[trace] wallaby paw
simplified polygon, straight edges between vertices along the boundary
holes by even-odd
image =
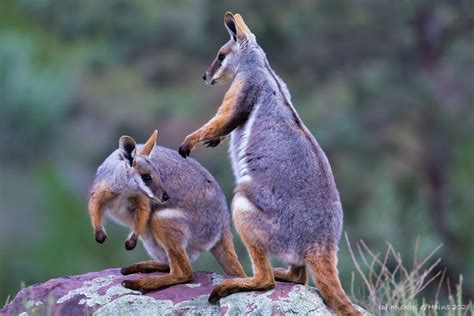
[[[213,304],[217,304],[221,297],[220,293],[220,289],[214,288],[209,296],[208,301],[209,303]]]
[[[129,250],[133,250],[136,247],[137,243],[137,239],[133,238],[132,238],[125,240],[125,246],[126,250],[131,251]]]
[[[139,281],[140,280],[125,280],[120,284],[124,287],[133,290],[139,291],[143,294],[147,293],[145,292],[147,291],[143,289]]]
[[[191,146],[187,143],[185,142],[181,144],[178,150],[179,154],[184,158],[190,156],[191,148]]]
[[[102,230],[97,230],[99,231],[95,231],[95,238],[96,242],[100,243],[101,244],[105,242],[103,241],[105,241],[107,237],[106,233]]]
[[[209,148],[210,147],[215,147],[219,145],[221,141],[221,139],[219,138],[215,138],[217,139],[214,139],[204,142],[204,145]]]
[[[120,271],[122,275],[127,275],[135,273],[135,271],[133,271],[127,267],[123,268],[122,267]]]
[[[215,287],[214,288],[211,292],[208,299],[209,303],[214,304],[215,304],[222,298],[227,296],[231,294],[236,291],[232,291],[224,284],[220,284]]]

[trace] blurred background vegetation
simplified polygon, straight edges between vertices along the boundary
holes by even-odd
[[[122,245],[129,230],[108,224],[109,239],[103,246],[95,243],[86,208],[87,193],[98,166],[117,145],[119,136],[128,134],[143,142],[156,127],[161,145],[176,148],[186,135],[206,122],[216,110],[227,87],[206,87],[200,78],[219,47],[229,39],[223,25],[223,13],[228,10],[241,13],[264,49],[274,69],[288,83],[294,105],[329,157],[346,211],[344,227],[353,241],[363,238],[373,250],[385,250],[385,241],[390,241],[409,261],[418,235],[421,253],[427,253],[441,243],[445,244],[438,254],[452,281],[464,274],[464,294],[470,298],[474,290],[473,224],[474,220],[474,77],[473,2],[460,0],[430,1],[321,0],[317,1],[224,1],[86,0],[2,0],[0,4],[0,195],[0,302],[17,292],[22,280],[28,285],[57,277],[122,266],[148,258],[142,247],[127,253]],[[224,144],[214,149],[198,148],[193,154],[220,182],[229,200],[232,196],[233,178]],[[344,286],[348,289],[354,267],[345,244],[341,241],[340,268]],[[195,269],[220,271],[213,258],[205,253],[194,265]],[[236,236],[239,255],[248,272],[250,267],[246,252]]]

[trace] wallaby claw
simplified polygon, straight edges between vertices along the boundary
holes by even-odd
[[[221,297],[220,296],[220,295],[213,290],[209,296],[208,301],[209,303],[213,304],[217,304],[219,301]]]
[[[210,296],[209,294],[208,302],[212,304],[214,304],[218,303],[220,299],[227,296],[232,293],[227,293],[225,286],[223,284],[219,284],[221,285],[218,285],[212,290]]]
[[[204,142],[204,145],[209,148],[210,147],[215,147],[219,145],[221,141],[221,139],[219,138],[215,138],[217,139],[212,139],[208,141]]]
[[[121,268],[120,273],[123,275],[128,275],[134,273],[130,271],[126,268],[128,267],[123,267],[125,268]]]
[[[182,143],[179,148],[178,150],[179,154],[184,158],[188,158],[186,157],[190,156],[191,149],[188,143]]]
[[[121,285],[126,288],[133,290],[139,291],[143,294],[147,293],[146,292],[140,285],[138,280],[125,280],[123,281],[122,281]]]
[[[137,239],[135,238],[130,238],[125,241],[125,246],[126,250],[131,251],[129,250],[133,250],[136,247],[137,243]]]
[[[100,243],[101,244],[105,242],[103,241],[105,241],[107,237],[106,233],[102,230],[99,230],[95,231],[95,238],[96,242]]]

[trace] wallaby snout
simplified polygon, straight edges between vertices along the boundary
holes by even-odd
[[[212,66],[210,70],[209,68],[205,73],[204,72],[203,79],[206,85],[214,85],[216,83],[216,79],[213,78],[214,76],[212,72]]]

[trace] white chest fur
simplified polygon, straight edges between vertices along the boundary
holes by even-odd
[[[132,212],[134,205],[129,201],[129,197],[122,195],[120,195],[105,205],[105,212],[115,221],[120,224],[129,227],[133,226],[134,217],[134,213]]]
[[[250,136],[254,125],[256,116],[260,106],[256,104],[244,126],[238,129],[233,131],[231,135],[230,154],[233,171],[236,179],[237,184],[250,181],[252,180],[249,169],[247,159],[248,159],[247,155],[249,143]]]

